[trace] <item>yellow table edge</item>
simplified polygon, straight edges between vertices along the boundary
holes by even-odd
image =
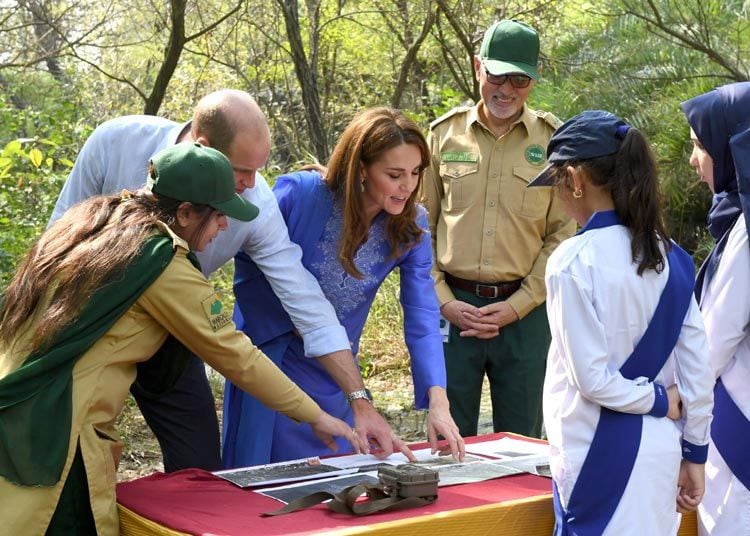
[[[168,528],[146,518],[123,506],[118,504],[119,517],[120,521],[120,530],[122,535],[133,536],[191,536],[187,533],[181,532]]]
[[[304,531],[308,534],[328,534],[334,536],[352,536],[366,534],[373,536],[434,536],[438,534],[448,534],[459,533],[463,536],[487,536],[500,534],[539,535],[551,535],[554,527],[554,515],[551,494],[508,501],[406,518],[398,520],[340,529],[325,528],[315,533]],[[120,515],[120,526],[123,536],[185,536],[186,534],[160,525],[118,504]],[[684,516],[677,536],[697,536],[697,518],[694,512]]]
[[[462,536],[492,536],[500,534],[551,535],[554,529],[554,512],[551,493],[520,499],[449,511],[369,525],[322,532],[334,536],[353,536],[363,534],[378,536],[434,536],[438,534],[452,534],[451,529],[459,529]],[[697,536],[697,517],[695,511],[682,516],[678,536]]]

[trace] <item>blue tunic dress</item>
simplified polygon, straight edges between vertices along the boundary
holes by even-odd
[[[342,207],[316,172],[299,172],[278,177],[274,190],[289,230],[291,240],[301,246],[303,264],[317,279],[327,299],[331,302],[352,343],[352,351],[356,357],[361,332],[378,289],[388,274],[398,266],[400,273],[400,299],[404,314],[405,339],[410,354],[416,407],[422,409],[429,406],[428,389],[433,386],[445,387],[445,371],[441,336],[439,332],[439,308],[431,276],[432,254],[426,212],[419,206],[417,222],[425,231],[419,242],[399,257],[392,259],[385,231],[388,215],[382,212],[373,220],[367,241],[358,249],[354,261],[364,278],[358,279],[348,275],[338,259],[338,246],[343,223]],[[235,257],[235,322],[280,368],[327,412],[353,425],[353,414],[344,394],[317,360],[304,355],[302,341],[294,332],[294,326],[262,274],[245,254]],[[300,425],[262,405],[227,381],[224,401],[223,458],[225,467],[238,467],[331,453],[312,432],[309,426]],[[343,440],[339,440],[339,452],[348,452],[352,448]]]

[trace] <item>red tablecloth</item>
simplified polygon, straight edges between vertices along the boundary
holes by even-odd
[[[433,504],[423,507],[359,517],[353,517],[332,512],[324,505],[277,517],[260,517],[261,513],[278,509],[283,504],[247,489],[242,489],[209,473],[198,470],[185,470],[169,474],[157,474],[117,485],[117,499],[121,505],[147,519],[174,530],[189,533],[221,535],[236,534],[281,535],[319,533],[323,531],[366,525],[526,498],[551,493],[551,479],[526,474],[512,476],[477,483],[440,488],[438,500]],[[499,438],[509,434],[494,434],[467,439],[467,444]]]

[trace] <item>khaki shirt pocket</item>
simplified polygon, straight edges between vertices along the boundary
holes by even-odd
[[[465,208],[472,204],[476,190],[478,162],[441,162],[439,169],[439,173],[443,184],[444,194],[444,201],[443,210],[449,212]]]
[[[539,187],[527,188],[528,184],[540,173],[543,168],[538,168],[522,166],[514,166],[512,176],[503,190],[503,197],[511,211],[524,217],[534,219],[545,219],[551,202],[552,187]]]

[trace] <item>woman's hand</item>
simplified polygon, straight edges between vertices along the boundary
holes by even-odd
[[[678,420],[682,417],[681,406],[681,400],[678,389],[676,384],[667,388],[668,405],[668,410],[667,417],[673,420]]]
[[[455,460],[459,461],[463,461],[465,457],[465,448],[463,438],[460,436],[458,428],[450,414],[449,408],[449,404],[445,390],[441,387],[434,386],[429,389],[428,393],[430,402],[427,422],[428,440],[433,454],[439,451],[450,452]],[[439,445],[438,435],[442,435],[448,443],[447,447],[441,449]]]
[[[678,481],[678,489],[676,501],[677,505],[677,511],[684,514],[696,510],[702,499],[705,489],[705,465],[691,462],[683,459],[681,463],[680,471]]]
[[[355,453],[359,454],[365,452],[365,449],[361,442],[360,438],[350,426],[345,422],[323,411],[322,410],[317,419],[310,424],[315,435],[324,442],[329,449],[334,452],[338,450],[338,446],[335,441],[335,437],[343,437],[350,442]]]

